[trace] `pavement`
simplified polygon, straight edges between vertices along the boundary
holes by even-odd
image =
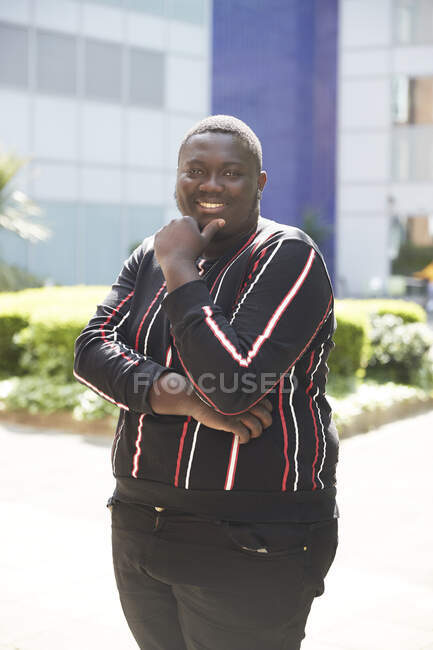
[[[111,566],[110,515],[104,505],[113,488],[108,437],[43,431],[0,422],[0,501],[1,523],[0,546],[0,650],[138,650],[121,613]],[[301,650],[433,650],[433,543],[431,470],[433,454],[433,411],[387,425],[373,432],[342,441],[339,470],[340,544],[336,559],[327,578],[325,595],[315,600],[307,626],[307,636]]]

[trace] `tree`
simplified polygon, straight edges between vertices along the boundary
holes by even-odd
[[[27,164],[28,159],[19,157],[15,154],[0,149],[0,228],[2,228],[15,233],[22,238],[34,242],[43,241],[47,239],[51,233],[49,229],[42,225],[34,222],[30,219],[41,214],[41,210],[24,192],[10,188],[10,183],[19,170]]]

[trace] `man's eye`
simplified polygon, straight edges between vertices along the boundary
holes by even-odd
[[[226,170],[228,171],[224,172],[224,175],[232,176],[237,177],[235,176],[240,176],[240,173],[236,171],[230,170]]]
[[[188,172],[188,174],[193,175],[197,175],[202,174],[202,170],[198,169],[189,169]]]

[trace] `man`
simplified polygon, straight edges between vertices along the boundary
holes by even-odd
[[[206,118],[186,134],[179,151],[176,196],[182,218],[174,220],[143,242],[126,262],[111,291],[77,341],[75,370],[76,378],[122,409],[111,453],[116,489],[111,501],[115,575],[125,616],[140,648],[164,650],[299,650],[312,600],[323,592],[323,580],[333,559],[337,543],[335,488],[337,437],[325,395],[328,356],[334,331],[333,294],[324,263],[315,243],[300,230],[259,217],[260,196],[266,182],[260,143],[246,124],[228,115]]]

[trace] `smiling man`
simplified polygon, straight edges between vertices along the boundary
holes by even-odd
[[[76,342],[75,377],[121,409],[111,455],[116,488],[111,500],[113,557],[117,584],[125,616],[140,648],[151,650],[299,650],[313,597],[323,594],[323,580],[333,560],[337,544],[337,517],[335,481],[338,442],[325,392],[327,365],[335,325],[332,289],[323,259],[315,243],[303,231],[260,217],[260,197],[266,183],[260,142],[248,126],[231,116],[212,116],[199,123],[185,136],[179,151],[176,197],[181,214],[138,247],[126,262],[109,295]]]

